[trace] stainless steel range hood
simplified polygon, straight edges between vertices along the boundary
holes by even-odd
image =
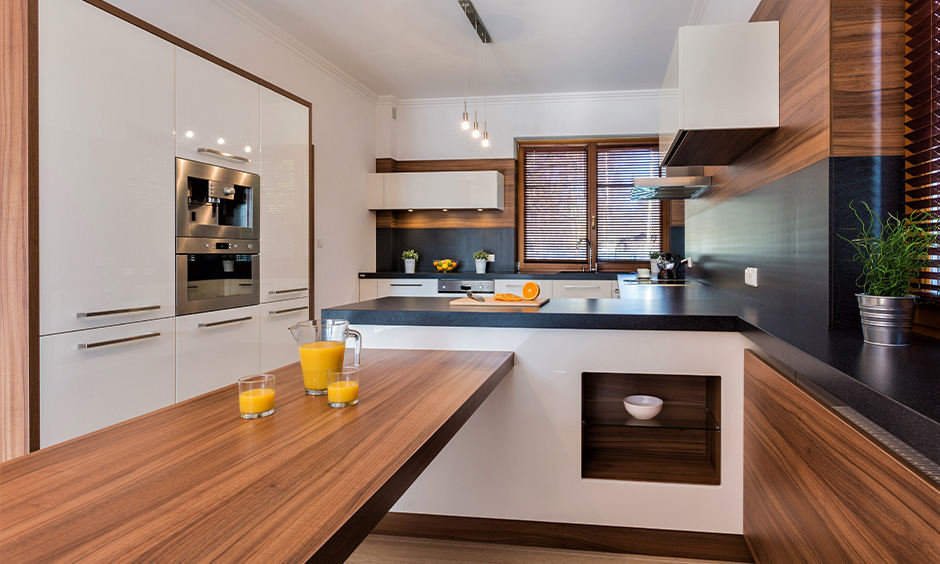
[[[650,178],[634,178],[634,186],[631,197],[632,200],[668,200],[697,198],[711,186],[712,177],[704,175],[704,167],[665,167],[666,176]]]

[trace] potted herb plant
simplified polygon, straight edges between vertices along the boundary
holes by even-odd
[[[661,251],[655,251],[650,253],[650,270],[651,276],[655,277],[659,274],[660,270],[658,266],[657,260],[661,255]]]
[[[486,250],[481,249],[473,253],[473,259],[475,260],[476,274],[484,274],[486,270],[486,264],[489,254]]]
[[[930,231],[929,223],[935,218],[929,213],[917,212],[901,219],[891,215],[883,222],[866,202],[862,202],[863,209],[849,205],[861,225],[850,237],[839,235],[852,246],[855,252],[853,260],[861,266],[861,273],[856,282],[863,292],[856,294],[860,310],[864,341],[870,344],[893,346],[908,346],[914,317],[915,297],[910,295],[911,279],[929,264],[929,250],[937,245],[937,235]]]
[[[402,254],[402,258],[405,264],[405,273],[410,274],[414,274],[416,261],[419,257],[419,255],[414,249],[405,250]]]

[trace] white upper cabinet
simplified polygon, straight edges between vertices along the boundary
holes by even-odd
[[[494,171],[457,171],[453,172],[391,173],[379,173],[371,174],[367,184],[367,204],[370,210],[443,209],[473,209],[502,210],[504,206],[504,178],[501,173]]]
[[[40,2],[39,97],[39,248],[40,334],[48,334],[174,315],[175,169],[173,131],[174,46],[87,3],[75,0],[44,0]]]
[[[310,262],[309,241],[309,169],[310,155],[309,134],[310,120],[308,108],[268,89],[261,87],[261,138],[260,150],[261,204],[260,217],[262,249],[260,260],[261,302],[309,296],[309,266]]]
[[[701,166],[730,164],[758,140],[779,126],[779,23],[773,21],[745,23],[680,27],[663,84],[660,101],[660,150],[666,166]]]
[[[260,85],[187,51],[177,47],[176,51],[176,155],[183,158],[258,174],[260,170],[258,152],[260,140],[259,129],[259,107]]]

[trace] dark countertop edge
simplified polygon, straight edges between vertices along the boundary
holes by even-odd
[[[634,273],[632,272],[605,272],[537,273],[495,272],[487,272],[483,274],[478,274],[474,271],[457,271],[446,273],[431,271],[420,271],[413,274],[407,274],[402,271],[391,272],[359,272],[358,279],[404,279],[408,278],[419,279],[464,279],[468,280],[479,279],[520,279],[543,280],[587,279],[596,280],[616,280],[618,274]]]

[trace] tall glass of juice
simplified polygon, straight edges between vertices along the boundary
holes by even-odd
[[[355,342],[355,367],[360,365],[361,336],[357,331],[349,329],[349,324],[347,320],[327,319],[304,321],[289,328],[298,346],[301,366],[306,393],[312,395],[326,395],[328,386],[327,371],[343,368],[346,342],[351,337]]]

